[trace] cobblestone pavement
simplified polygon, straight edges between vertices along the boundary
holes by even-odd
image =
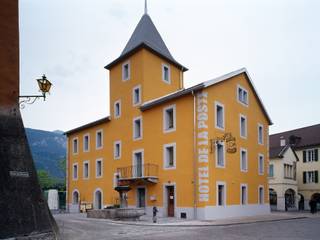
[[[78,214],[62,214],[55,216],[61,232],[63,239],[67,240],[72,239],[82,240],[86,239],[95,240],[106,239],[115,240],[119,239],[144,240],[159,240],[163,239],[192,240],[224,240],[235,239],[240,240],[263,239],[295,239],[293,240],[301,239],[305,240],[309,239],[320,240],[320,214],[308,218],[298,219],[284,220],[272,222],[265,222],[224,226],[205,226],[185,227],[181,226],[177,227],[161,226],[142,226],[130,225],[111,223],[107,221],[99,219],[88,219]]]

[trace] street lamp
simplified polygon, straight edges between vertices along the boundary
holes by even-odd
[[[52,83],[47,79],[45,75],[43,75],[42,78],[38,79],[37,80],[39,88],[39,92],[40,90],[42,93],[42,95],[21,95],[20,94],[19,99],[24,99],[20,101],[19,100],[19,104],[21,109],[25,108],[25,104],[33,104],[37,99],[42,98],[43,98],[45,102],[46,96],[46,94],[49,93]]]

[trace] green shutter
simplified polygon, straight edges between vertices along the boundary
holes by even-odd
[[[318,183],[318,171],[314,171],[315,177],[315,183]]]
[[[303,151],[303,162],[306,162],[306,151]]]
[[[305,185],[306,181],[306,172],[303,172],[303,182]]]
[[[318,161],[318,149],[316,149],[314,150],[315,156],[315,161]]]

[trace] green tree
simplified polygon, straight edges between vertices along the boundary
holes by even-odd
[[[40,185],[43,190],[51,189],[54,184],[54,180],[49,174],[46,170],[38,170],[37,173]]]

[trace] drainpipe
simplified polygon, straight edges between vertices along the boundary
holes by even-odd
[[[197,165],[197,161],[196,142],[196,97],[194,91],[192,91],[193,99],[193,189],[194,211],[194,218],[197,219],[197,173],[196,169]]]

